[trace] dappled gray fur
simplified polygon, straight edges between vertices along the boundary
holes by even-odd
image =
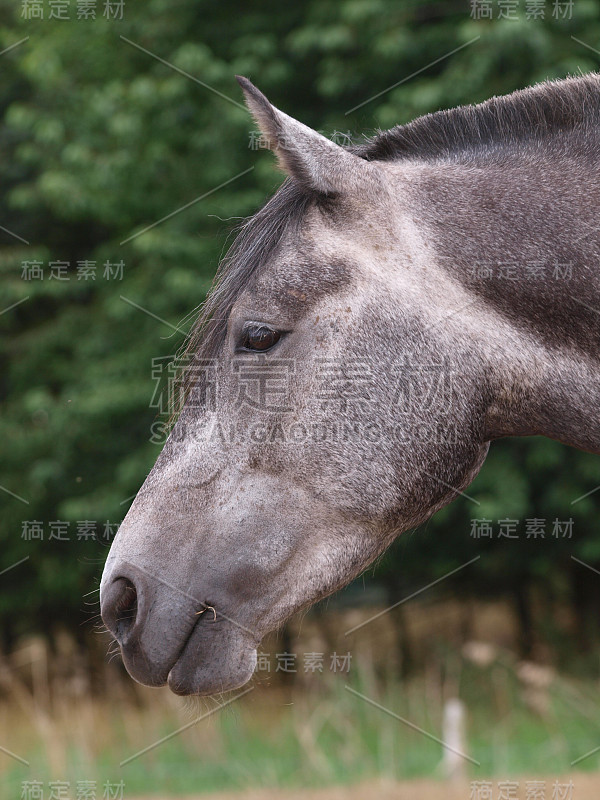
[[[599,453],[598,417],[600,376],[596,346],[599,330],[598,140],[599,78],[593,75],[536,87],[474,107],[430,115],[351,149],[343,149],[279,111],[249,82],[241,80],[250,107],[289,177],[279,191],[244,227],[226,259],[187,348],[184,403],[170,437],[122,525],[106,563],[101,592],[104,619],[121,644],[125,664],[136,679],[156,686],[167,681],[175,692],[205,694],[241,685],[252,676],[259,639],[294,612],[352,580],[401,532],[424,521],[468,486],[482,465],[491,439],[505,435],[544,434]],[[259,354],[248,349],[248,325],[277,332],[272,348]],[[137,595],[132,621],[122,619],[123,596]]]

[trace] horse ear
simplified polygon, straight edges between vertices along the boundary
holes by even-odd
[[[267,143],[268,148],[275,152],[280,166],[286,173],[307,187],[320,193],[331,194],[347,193],[364,188],[367,182],[374,183],[374,165],[357,156],[276,108],[246,77],[235,76],[243,90],[247,105]]]

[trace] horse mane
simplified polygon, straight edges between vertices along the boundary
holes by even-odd
[[[287,179],[278,190],[257,213],[243,221],[236,229],[236,236],[226,256],[221,260],[210,290],[194,324],[177,357],[177,361],[182,371],[180,381],[176,382],[177,408],[172,408],[171,417],[179,411],[181,406],[198,377],[193,368],[195,362],[214,358],[225,336],[229,314],[236,300],[250,284],[252,278],[268,260],[285,234],[300,224],[309,205],[319,202],[319,198],[308,192],[295,181]]]
[[[386,161],[403,159],[432,160],[472,155],[491,148],[517,146],[542,141],[559,133],[572,132],[587,132],[600,124],[600,75],[594,72],[584,76],[545,82],[507,95],[494,97],[476,105],[469,105],[430,113],[411,122],[379,133],[371,139],[352,148],[353,152],[365,159]]]

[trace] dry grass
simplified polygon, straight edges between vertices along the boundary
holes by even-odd
[[[465,625],[462,605],[415,604],[405,619],[415,653],[426,668],[409,680],[398,681],[393,615],[383,615],[351,641],[343,632],[373,614],[373,609],[336,610],[295,620],[287,646],[301,658],[305,652],[352,652],[351,674],[335,674],[325,667],[322,674],[299,673],[286,677],[274,672],[256,674],[252,695],[188,728],[189,723],[215,707],[216,700],[181,700],[165,689],[144,689],[125,676],[117,660],[103,665],[108,640],[97,636],[96,653],[80,651],[66,634],[56,641],[52,656],[45,641],[33,638],[8,657],[0,658],[0,743],[31,761],[30,770],[0,756],[0,797],[19,797],[22,780],[125,780],[127,800],[172,800],[184,798],[223,800],[321,800],[386,798],[472,800],[471,786],[444,784],[443,752],[434,738],[443,734],[443,707],[448,698],[459,696],[465,704],[468,740],[461,749],[482,763],[477,771],[468,766],[466,775],[493,775],[494,798],[499,797],[498,780],[529,772],[544,776],[545,800],[554,800],[549,771],[569,771],[571,762],[600,743],[600,693],[596,680],[575,680],[539,664],[520,665],[513,651],[513,625],[507,610],[498,604],[483,604],[477,609],[487,629]],[[573,774],[574,791],[563,800],[600,800],[600,773]],[[433,735],[430,739],[345,690],[347,684]],[[185,731],[120,768],[120,762],[184,726]],[[262,648],[267,654],[283,651],[282,643],[271,637]],[[600,754],[587,759],[581,768],[600,769]],[[521,777],[516,800],[527,800],[526,777]],[[465,626],[478,637],[464,647]]]
[[[352,786],[332,787],[317,790],[263,789],[229,793],[207,794],[175,798],[164,795],[155,795],[143,798],[130,798],[130,800],[469,800],[473,797],[470,784],[451,784],[427,780],[416,780],[404,782],[386,781],[363,781]],[[567,784],[571,779],[573,786],[571,794],[559,795],[567,800],[597,800],[600,796],[600,773],[590,774],[574,773],[560,778],[544,778],[545,791],[543,796],[549,800],[553,797],[552,788],[556,779],[561,784]],[[527,782],[537,778],[529,776],[520,776],[515,800],[527,800]],[[499,796],[497,781],[493,781],[493,797]]]

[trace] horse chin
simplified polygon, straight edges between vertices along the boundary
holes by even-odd
[[[178,659],[169,672],[167,682],[171,691],[179,695],[212,695],[241,687],[251,679],[257,663],[257,650],[238,630],[207,631],[207,626],[202,625],[195,628]]]

